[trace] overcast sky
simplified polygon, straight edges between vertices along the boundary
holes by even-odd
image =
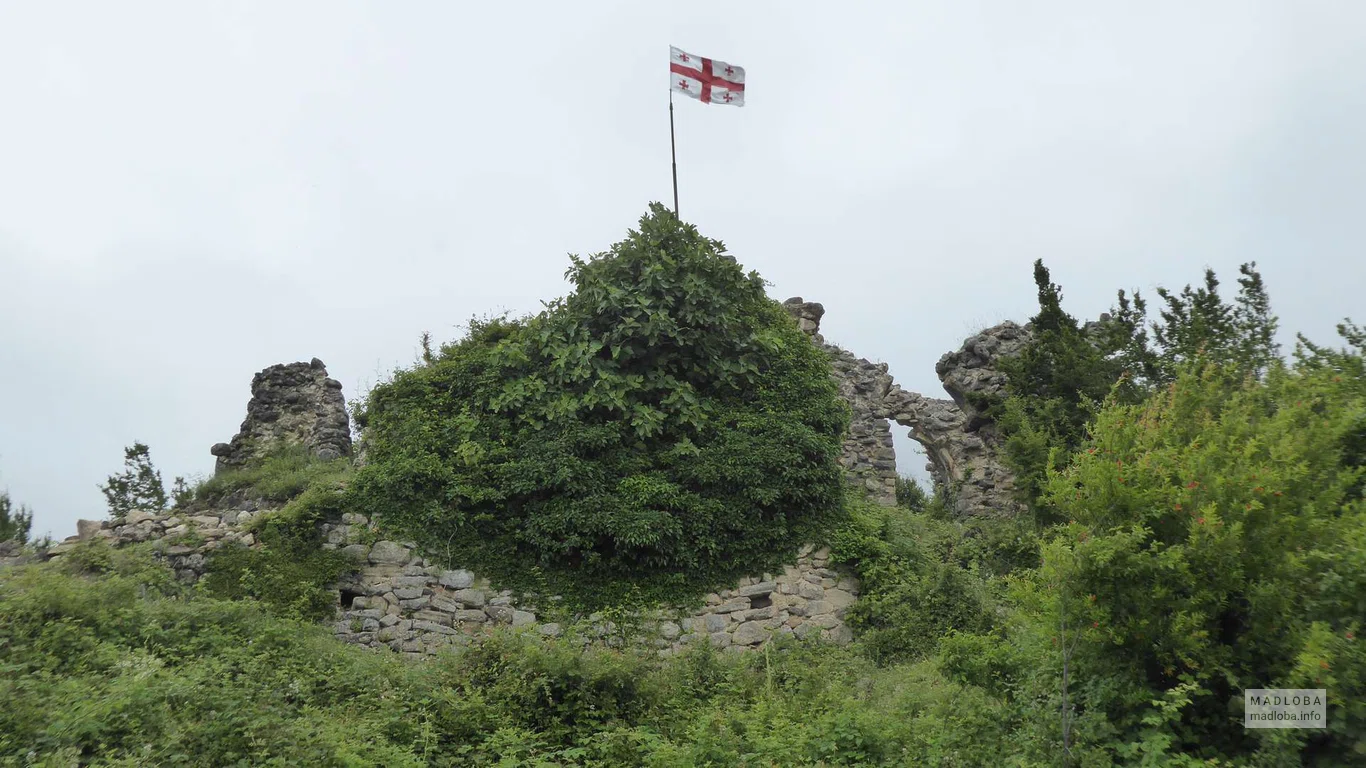
[[[1115,290],[1197,282],[1207,264],[1233,284],[1238,263],[1258,261],[1285,329],[1330,342],[1342,316],[1365,318],[1366,3],[1297,0],[1170,2],[830,2],[657,3],[249,2],[0,0],[0,486],[36,511],[35,534],[73,535],[76,519],[105,516],[99,482],[122,467],[122,447],[143,440],[166,478],[212,472],[211,445],[234,435],[244,415],[252,374],[274,363],[322,358],[350,399],[414,356],[421,331],[449,340],[473,314],[532,311],[565,291],[566,253],[592,254],[620,239],[653,200],[669,201],[667,46],[746,67],[746,107],[677,102],[680,213],[773,283],[771,295],[823,302],[826,338],[889,366],[904,387],[942,397],[933,363],[980,327],[1033,313],[1032,260],[1046,259],[1073,315],[1093,316],[1113,304]],[[903,472],[924,464],[897,427]]]

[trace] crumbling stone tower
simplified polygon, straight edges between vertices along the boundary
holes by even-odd
[[[254,375],[246,416],[237,435],[229,442],[215,444],[210,451],[217,459],[215,473],[237,468],[283,446],[302,446],[318,459],[329,460],[350,455],[352,446],[350,424],[340,382],[328,377],[324,362],[314,357],[310,362],[273,365]]]

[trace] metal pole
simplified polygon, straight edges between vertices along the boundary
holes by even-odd
[[[678,199],[678,189],[676,155],[676,147],[674,125],[672,90],[671,89],[669,100],[670,133],[671,139],[671,151],[672,171],[674,202],[675,214],[677,219],[679,210]]]

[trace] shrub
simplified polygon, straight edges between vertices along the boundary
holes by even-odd
[[[982,578],[980,562],[963,557],[971,553],[961,551],[964,527],[958,523],[936,520],[924,514],[885,508],[867,501],[854,504],[851,523],[836,531],[831,540],[832,558],[853,568],[860,580],[860,599],[849,610],[845,620],[857,634],[867,655],[883,664],[923,658],[935,652],[939,639],[952,630],[983,631],[991,626],[988,590]]]
[[[930,665],[882,670],[844,649],[796,645],[738,659],[701,645],[668,660],[647,652],[583,649],[571,640],[545,641],[506,633],[421,666],[341,643],[321,629],[263,613],[255,603],[217,600],[177,586],[170,571],[134,551],[105,549],[110,559],[96,580],[54,563],[0,572],[0,765],[286,765],[479,766],[502,765],[624,766],[761,765],[823,766],[984,765],[1008,753],[1004,739],[1010,722],[999,700],[941,678]]]
[[[1018,355],[1000,361],[997,366],[1008,377],[1004,399],[979,398],[977,404],[995,421],[1004,440],[1004,455],[1017,474],[1016,485],[1042,525],[1060,522],[1051,510],[1039,505],[1049,465],[1062,466],[1087,437],[1087,428],[1106,398],[1130,405],[1144,401],[1154,387],[1171,382],[1183,366],[1212,362],[1223,367],[1230,382],[1263,375],[1280,353],[1274,339],[1277,326],[1262,279],[1253,262],[1240,266],[1239,291],[1230,303],[1219,296],[1215,273],[1207,269],[1203,288],[1186,287],[1178,294],[1159,287],[1158,291],[1165,304],[1158,321],[1149,323],[1143,298],[1135,291],[1131,299],[1121,290],[1108,319],[1083,327],[1061,307],[1062,292],[1040,259],[1033,267],[1040,311],[1031,320],[1033,337]]]
[[[650,600],[699,594],[735,576],[775,567],[839,518],[844,485],[837,459],[848,416],[829,376],[829,361],[764,292],[762,280],[723,255],[725,249],[656,204],[624,242],[586,261],[574,257],[568,274],[575,291],[533,318],[473,323],[468,336],[373,391],[361,415],[368,464],[356,474],[356,504],[437,554],[474,568],[515,589],[552,590],[585,607],[615,603],[629,584],[639,587]]]
[[[1230,388],[1228,372],[1210,368],[1183,372],[1169,387],[1142,406],[1110,405],[1100,413],[1091,438],[1066,470],[1051,473],[1045,500],[1070,521],[1050,536],[1038,580],[1021,580],[1020,602],[1032,617],[1034,636],[1077,647],[1071,664],[1077,710],[1098,719],[1089,736],[1132,759],[1143,744],[1205,758],[1260,755],[1261,764],[1347,764],[1365,748],[1366,710],[1356,705],[1366,691],[1366,653],[1356,641],[1366,603],[1366,505],[1354,491],[1363,473],[1346,451],[1366,402],[1362,386],[1331,371],[1273,366],[1265,381],[1250,379]],[[1279,734],[1245,730],[1237,706],[1245,688],[1329,688],[1328,730]]]
[[[321,549],[320,523],[340,516],[344,498],[338,490],[315,485],[275,512],[265,513],[252,520],[251,528],[261,540],[261,548],[249,548],[237,543],[217,549],[208,559],[205,587],[212,595],[228,599],[252,599],[260,602],[279,615],[306,620],[324,620],[333,617],[336,609],[336,595],[333,587],[341,576],[355,569],[355,564],[338,551]]]
[[[896,481],[895,497],[897,506],[916,512],[921,512],[925,511],[930,501],[930,496],[913,477],[905,476],[899,476]]]

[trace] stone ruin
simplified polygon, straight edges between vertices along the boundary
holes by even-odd
[[[388,540],[365,515],[345,513],[339,521],[322,524],[323,548],[342,552],[356,563],[357,571],[337,584],[338,612],[332,627],[335,636],[346,642],[423,658],[451,645],[465,645],[498,627],[514,627],[553,638],[565,629],[528,602],[517,603],[512,593],[469,571],[425,558],[414,543]],[[806,546],[782,571],[743,578],[730,588],[707,595],[693,610],[662,610],[640,618],[639,631],[630,640],[668,655],[698,641],[735,653],[759,647],[778,637],[817,638],[841,645],[854,637],[843,618],[859,594],[858,580],[831,567],[829,549]],[[321,459],[351,454],[349,426],[339,383],[327,377],[323,363],[315,358],[312,362],[272,366],[254,376],[247,417],[233,441],[212,446],[219,472],[242,467],[277,447],[302,446]],[[272,511],[236,493],[218,504],[223,509],[154,512],[135,510],[119,521],[78,521],[78,533],[49,551],[48,557],[60,557],[86,539],[105,539],[117,545],[151,541],[184,584],[201,581],[213,552],[224,545],[261,546],[248,524],[259,515]],[[628,641],[612,622],[588,616],[588,640],[620,645]]]
[[[850,481],[879,503],[893,505],[898,474],[890,422],[910,428],[910,437],[925,447],[936,492],[945,494],[957,516],[1011,517],[1024,511],[1015,494],[1014,475],[999,458],[1000,438],[995,425],[971,404],[973,396],[1002,394],[1006,377],[994,368],[996,360],[1016,354],[1029,341],[1029,330],[1009,321],[970,336],[958,351],[943,355],[935,368],[949,399],[932,398],[906,391],[894,383],[886,364],[876,364],[826,342],[819,332],[824,306],[795,297],[783,303],[801,329],[830,355],[841,394],[851,407],[853,421],[840,459]],[[273,365],[254,376],[245,420],[232,442],[215,444],[210,452],[217,457],[216,472],[238,468],[280,446],[302,446],[320,459],[331,459],[352,454],[349,418],[339,382],[328,377],[323,362],[315,358],[311,362]]]
[[[890,422],[910,428],[910,436],[926,448],[937,493],[947,493],[958,516],[1012,517],[1023,509],[1014,496],[1014,478],[997,457],[1000,440],[991,422],[972,408],[970,395],[1000,393],[1005,381],[994,362],[1019,351],[1029,338],[1028,330],[1007,322],[970,337],[958,351],[943,355],[935,369],[951,399],[928,398],[895,385],[886,364],[875,364],[825,342],[819,331],[824,307],[797,297],[783,303],[805,332],[830,355],[839,391],[852,409],[852,422],[840,459],[850,482],[884,505],[894,505],[897,473]],[[422,658],[504,625],[556,637],[564,628],[472,572],[425,558],[413,543],[388,540],[363,514],[347,513],[340,521],[323,524],[324,548],[343,552],[357,563],[357,572],[338,584],[338,609],[332,632],[346,642]],[[843,645],[853,638],[844,616],[860,594],[857,579],[832,567],[829,550],[807,547],[780,573],[759,574],[706,597],[701,607],[685,613],[662,611],[645,617],[635,641],[668,655],[695,641],[737,652],[759,648],[778,637],[817,638]],[[339,382],[329,378],[321,360],[265,368],[253,378],[247,416],[233,441],[212,446],[218,472],[240,467],[278,447],[301,446],[321,459],[351,455],[349,422]],[[98,538],[117,544],[152,541],[182,581],[193,584],[204,576],[208,556],[225,544],[261,546],[246,524],[269,510],[236,496],[216,510],[150,512],[134,510],[123,521],[78,521],[78,532],[42,556],[59,557],[83,540]],[[608,643],[625,641],[610,622],[589,615],[590,636]]]
[[[345,513],[339,521],[322,524],[323,548],[342,552],[356,563],[357,571],[337,584],[338,609],[330,629],[339,640],[379,650],[392,650],[415,660],[430,656],[449,646],[463,646],[498,628],[509,627],[548,637],[560,636],[566,628],[529,602],[518,603],[510,591],[500,590],[474,572],[426,559],[413,543],[384,539],[365,515]],[[693,610],[662,610],[640,617],[638,630],[631,636],[599,615],[588,615],[585,641],[616,645],[632,642],[668,655],[700,641],[733,653],[758,648],[778,637],[817,638],[841,645],[854,638],[843,618],[859,594],[858,580],[831,567],[829,550],[807,546],[784,571],[743,578],[731,588],[710,594]],[[268,510],[248,500],[228,508],[185,513],[132,511],[121,521],[81,521],[80,533],[55,547],[47,556],[60,557],[86,539],[104,539],[116,545],[155,541],[158,552],[183,583],[194,584],[204,577],[212,552],[225,545],[260,546],[248,523]]]
[[[352,444],[349,418],[340,382],[328,377],[322,360],[314,358],[310,362],[273,365],[254,375],[246,416],[237,435],[228,443],[216,443],[209,451],[217,458],[215,473],[240,468],[280,447],[301,446],[318,459],[329,460],[351,455]]]
[[[993,367],[997,360],[1018,353],[1029,340],[1028,330],[1008,321],[968,338],[959,350],[942,356],[935,369],[951,400],[932,398],[906,391],[894,383],[885,363],[873,363],[825,341],[819,332],[824,306],[794,296],[783,303],[785,308],[797,320],[799,327],[830,355],[837,383],[852,412],[850,433],[845,441],[841,461],[851,485],[863,488],[874,501],[894,506],[897,471],[890,422],[910,428],[910,437],[925,447],[936,492],[946,494],[952,509],[959,517],[1014,517],[1025,510],[1015,493],[1014,475],[999,458],[1000,438],[994,425],[970,404],[969,395],[996,395],[1002,393],[1006,377]]]

